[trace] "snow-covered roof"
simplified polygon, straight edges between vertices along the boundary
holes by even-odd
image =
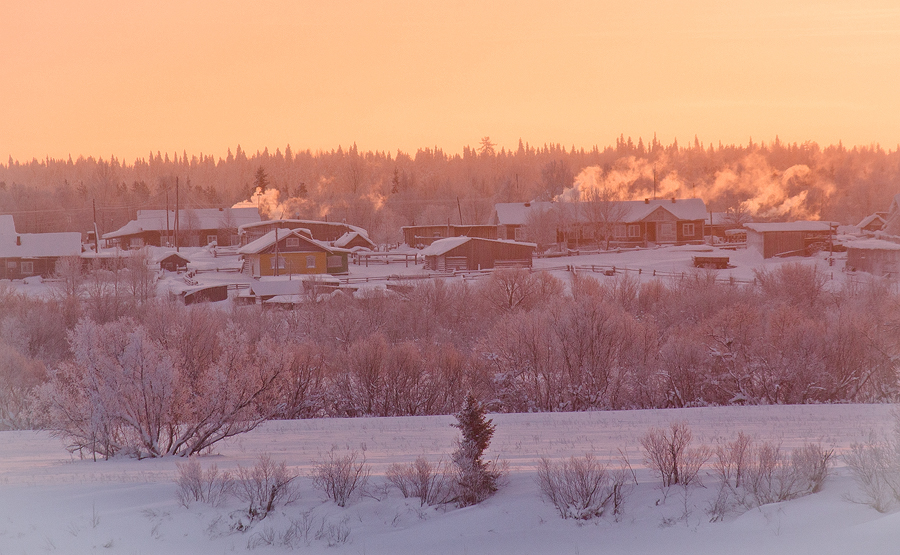
[[[289,219],[280,219],[276,220],[267,220],[248,223],[238,226],[239,233],[258,227],[276,225],[282,228],[294,229],[312,225],[319,225],[340,226],[345,227],[366,237],[368,237],[367,231],[360,227],[350,224],[335,222],[329,222],[313,220]]]
[[[78,256],[82,251],[81,234],[77,232],[31,233],[16,234],[13,217],[9,215],[0,215],[0,258],[24,258],[47,257]]]
[[[274,244],[276,240],[276,235],[279,242],[285,238],[292,236],[297,237],[303,242],[317,246],[323,249],[327,252],[333,252],[336,250],[321,242],[303,235],[299,229],[289,230],[278,229],[269,232],[257,239],[240,248],[237,253],[241,255],[252,254],[257,254],[265,250]]]
[[[182,253],[172,250],[166,251],[160,254],[155,258],[154,262],[158,263],[172,256],[180,258],[187,262],[191,261],[189,257]]]
[[[190,229],[204,230],[228,228],[238,228],[243,225],[261,221],[257,208],[222,208],[220,209],[189,209],[179,210],[179,226],[181,230]],[[111,239],[149,231],[158,232],[164,231],[168,228],[171,232],[175,228],[175,210],[169,210],[167,216],[167,210],[137,210],[137,220],[132,220],[118,230],[104,234],[102,238]]]
[[[362,238],[369,244],[375,244],[365,235],[355,231],[351,231],[346,233],[336,240],[333,243],[335,247],[344,248],[351,242],[358,237]]]
[[[497,240],[473,237],[466,237],[454,237],[439,239],[435,241],[430,245],[421,251],[422,256],[440,256],[470,241],[479,241],[491,243],[517,245],[535,248],[538,246],[533,243],[519,242],[508,240]]]
[[[831,231],[832,227],[836,226],[837,222],[821,221],[795,221],[793,222],[761,223],[747,223],[743,226],[748,229],[759,233],[774,232],[826,232]]]
[[[669,212],[679,220],[705,220],[708,216],[705,204],[702,199],[653,199],[655,200],[623,201],[616,201],[622,208],[622,223],[637,222],[643,220],[656,210],[661,208]],[[525,225],[530,214],[554,209],[564,211],[567,218],[576,221],[585,221],[587,217],[582,207],[586,207],[587,203],[575,202],[560,202],[537,201],[528,203],[499,203],[495,205],[497,224],[502,225]]]
[[[857,227],[862,228],[866,227],[873,222],[877,220],[883,225],[886,221],[880,214],[875,213],[866,217],[857,224]]]
[[[875,239],[863,240],[853,241],[846,243],[846,248],[851,249],[878,250],[893,250],[897,251],[900,250],[900,244],[894,243],[890,241]]]

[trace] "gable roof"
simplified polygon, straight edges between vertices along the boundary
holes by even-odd
[[[354,239],[359,238],[372,247],[376,245],[365,235],[355,231],[345,233],[333,243],[335,247],[343,248],[350,244]]]
[[[500,240],[460,236],[462,237],[454,237],[438,239],[420,252],[424,256],[440,256],[458,247],[471,241],[481,242],[495,244],[505,244],[523,246],[534,248],[538,247],[533,243],[520,242],[505,240]]]
[[[860,228],[864,228],[877,220],[883,226],[886,222],[885,218],[878,213],[874,213],[866,217],[856,225]]]
[[[298,237],[301,243],[313,246],[330,254],[337,250],[321,242],[310,238],[301,233],[300,229],[290,230],[276,229],[249,243],[238,250],[238,254],[242,255],[253,254],[259,254],[274,246],[276,239],[276,234],[279,243],[283,240],[289,237]]]
[[[77,256],[82,252],[81,234],[77,232],[34,233],[24,234],[16,233],[14,222],[12,215],[0,215],[0,258],[27,258]]]
[[[227,228],[236,228],[249,223],[259,222],[260,218],[257,208],[221,208],[219,209],[187,209],[179,210],[179,226],[181,230],[189,229],[204,230]],[[161,232],[167,229],[174,230],[175,224],[175,210],[137,210],[137,220],[132,220],[119,229],[102,235],[102,239],[110,239],[147,232]]]
[[[678,220],[705,220],[708,216],[703,199],[655,199],[653,200],[621,201],[615,201],[621,208],[623,214],[622,223],[632,223],[641,221],[646,218],[657,209],[661,208],[669,212]],[[525,225],[530,214],[554,209],[562,211],[568,219],[580,222],[586,222],[587,218],[582,207],[588,204],[580,202],[560,202],[537,201],[528,203],[499,203],[495,205],[496,225]]]

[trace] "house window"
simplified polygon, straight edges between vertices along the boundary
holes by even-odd
[[[277,259],[278,269],[284,269],[285,267],[285,258],[281,256],[278,256]],[[276,260],[273,256],[270,260],[271,269],[275,269]]]
[[[30,275],[34,274],[34,263],[31,261],[21,261],[21,272],[19,272],[23,275]]]
[[[693,237],[695,234],[695,223],[684,223],[682,227],[682,232],[683,236],[688,237]]]
[[[208,235],[206,238],[206,244],[208,245],[213,243],[217,243],[217,235]]]
[[[674,237],[675,233],[675,224],[668,222],[664,222],[659,224],[659,232],[662,237]]]
[[[306,268],[309,269],[315,269],[316,267],[316,260],[314,255],[311,255],[306,257]]]
[[[514,231],[514,237],[516,241],[522,241],[526,240],[526,231],[525,229],[521,227],[517,227]]]
[[[300,244],[299,239],[298,237],[288,237],[286,240],[286,247],[289,248],[298,248]]]
[[[11,271],[14,271],[17,267],[17,262],[13,260],[8,260],[7,263],[7,269]]]
[[[230,242],[231,246],[238,246],[241,244],[241,240],[239,235],[237,234],[231,234],[230,238]]]
[[[143,238],[139,237],[134,237],[130,239],[130,247],[133,248],[141,248],[144,246],[144,242]]]
[[[636,224],[629,224],[627,227],[627,236],[630,238],[638,238],[641,236],[640,231],[640,225]]]
[[[614,235],[617,237],[626,237],[627,235],[627,230],[625,225],[623,224],[616,224],[615,227],[614,231]]]

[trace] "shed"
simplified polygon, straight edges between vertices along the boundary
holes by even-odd
[[[376,247],[375,243],[368,238],[367,236],[359,232],[352,231],[346,233],[336,240],[333,243],[335,247],[347,249],[362,248],[371,249],[375,249]]]
[[[767,223],[748,223],[743,225],[747,232],[747,248],[755,248],[766,258],[778,256],[808,256],[826,246],[834,234],[838,224],[834,222],[822,221],[797,221],[793,222]]]
[[[854,241],[846,243],[847,251],[846,267],[851,270],[863,271],[880,276],[896,277],[900,275],[900,244],[878,239],[870,239],[866,240]]]
[[[228,296],[228,285],[215,285],[213,286],[205,286],[187,290],[182,293],[182,299],[185,305],[195,304],[201,302],[214,302],[227,300]]]
[[[532,243],[485,239],[470,237],[455,237],[437,240],[422,251],[425,261],[425,269],[438,271],[471,270],[489,269],[502,266],[511,266],[532,267],[532,258],[536,245]]]
[[[178,252],[167,252],[158,261],[160,269],[171,272],[178,272],[186,270],[187,265],[190,261],[186,256]]]

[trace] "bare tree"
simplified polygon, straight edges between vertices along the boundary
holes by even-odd
[[[605,183],[601,186],[591,188],[581,192],[580,206],[583,217],[592,230],[595,240],[599,245],[602,238],[605,242],[605,249],[609,250],[611,241],[615,237],[617,226],[623,224],[628,214],[628,205],[622,201],[622,190]]]

